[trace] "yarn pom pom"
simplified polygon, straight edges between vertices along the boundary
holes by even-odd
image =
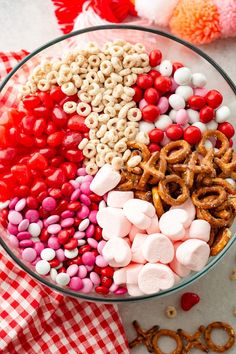
[[[180,37],[193,43],[198,44],[208,43],[220,37],[221,33],[219,19],[219,14],[217,8],[211,0],[179,0],[178,4],[174,10],[173,15],[170,21],[170,28],[173,33]]]
[[[236,0],[214,0],[215,3],[218,9],[219,15],[220,15],[220,19],[221,33],[222,37],[231,37],[236,36]]]
[[[156,24],[160,26],[165,26],[165,27],[169,25],[169,21],[173,12],[173,11],[176,6],[178,2],[178,0],[146,0],[148,1],[140,0],[135,0],[135,8],[139,16],[147,19],[152,21]]]

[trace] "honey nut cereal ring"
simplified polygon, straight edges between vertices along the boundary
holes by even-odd
[[[77,113],[82,116],[85,117],[87,117],[91,112],[91,106],[88,104],[84,102],[79,102],[77,105]]]
[[[223,187],[219,186],[212,186],[210,187],[203,187],[196,190],[192,193],[192,197],[193,204],[200,208],[204,209],[208,209],[215,208],[221,205],[227,198],[227,194]],[[215,197],[210,200],[206,200],[205,201],[204,196],[210,196],[208,195]]]
[[[198,145],[197,151],[204,156],[207,154],[207,150],[208,150],[205,145],[206,141],[210,138],[213,137],[220,141],[221,142],[221,146],[218,151],[215,151],[214,154],[216,157],[220,157],[225,154],[225,153],[229,148],[229,142],[227,138],[224,134],[217,130],[206,130],[208,131],[204,132],[201,140]]]
[[[206,210],[206,209],[197,208],[197,217],[200,219],[206,220],[210,224],[212,228],[219,228],[228,226],[229,222],[230,224],[231,219],[230,217],[225,219],[212,215],[212,213],[213,209]]]
[[[187,142],[183,140],[178,140],[180,141],[174,141],[169,143],[162,148],[161,153],[161,154],[166,160],[169,164],[174,164],[183,161],[188,156],[191,151],[191,147],[190,146]]]
[[[176,342],[176,348],[169,354],[182,354],[182,352],[183,346],[182,341],[178,333],[174,331],[166,329],[160,329],[162,330],[158,330],[158,332],[153,336],[152,341],[154,352],[156,354],[165,354],[160,348],[158,344],[158,341],[162,336],[169,337],[175,340]]]
[[[158,191],[161,198],[165,203],[172,206],[174,205],[178,205],[182,204],[188,199],[189,195],[189,190],[185,183],[183,179],[176,175],[169,175],[159,182],[159,186]],[[178,184],[182,192],[179,196],[175,197],[177,198],[171,196],[169,187],[167,186],[172,183]]]
[[[154,208],[155,206],[156,213],[159,219],[164,213],[164,210],[160,196],[159,195],[158,188],[157,186],[152,188],[152,197]]]
[[[232,234],[229,228],[222,228],[218,233],[211,248],[211,256],[215,256],[220,253],[227,244],[229,241],[231,237],[231,233]]]
[[[235,341],[235,332],[233,328],[228,324],[223,322],[213,322],[207,326],[204,332],[204,337],[207,344],[208,348],[215,352],[222,353],[229,349],[234,345]],[[228,341],[223,345],[218,345],[213,342],[212,337],[212,331],[215,329],[220,329],[225,331],[228,335]]]

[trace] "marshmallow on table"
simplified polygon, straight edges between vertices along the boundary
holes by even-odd
[[[126,276],[126,268],[121,268],[119,269],[114,272],[113,279],[115,284],[118,285],[125,284],[126,282],[127,277]]]
[[[128,293],[131,296],[140,296],[145,294],[139,289],[139,288],[137,284],[128,284],[126,285]]]
[[[190,223],[195,219],[196,214],[196,210],[194,204],[192,202],[191,198],[189,198],[182,204],[177,206],[173,206],[169,209],[172,210],[177,209],[181,209],[185,210],[188,214],[189,215],[189,219]],[[190,224],[187,226],[188,227]]]
[[[115,237],[124,237],[128,235],[131,229],[131,224],[127,218],[126,217],[122,209],[121,209],[109,207],[102,209],[98,211],[97,216],[97,221],[99,226],[103,229],[102,234],[103,232],[103,236],[106,240]]]
[[[123,238],[117,237],[116,238],[112,238],[108,240],[102,251],[102,254],[105,259],[109,264],[110,266],[115,267],[124,267],[128,265],[131,261],[131,250],[127,242]]]
[[[185,230],[184,225],[188,224],[188,215],[186,211],[179,209],[173,209],[175,210],[170,210],[163,214],[160,219],[159,222],[159,227],[161,232],[172,240],[175,241],[180,240],[184,237],[185,233]]]
[[[145,234],[145,230],[138,229],[136,226],[132,225],[131,229],[129,233],[129,238],[132,243],[133,241],[133,240],[137,233],[138,234]]]
[[[202,241],[208,242],[210,238],[211,225],[205,220],[198,219],[193,221],[189,229],[188,236],[190,238],[203,240]]]
[[[140,272],[143,267],[143,265],[141,264],[137,264],[133,263],[135,264],[129,264],[126,268],[125,266],[126,274],[126,283],[129,284],[137,284],[138,282],[138,276]]]
[[[164,235],[159,233],[155,233],[155,234],[148,235],[145,240],[144,244],[142,248],[143,255],[146,260],[151,263],[155,263],[158,262],[166,264],[171,262],[173,260],[174,256],[174,247],[172,243],[169,239],[169,238]]]
[[[124,205],[123,209],[125,214],[129,221],[133,224],[138,228],[145,230],[151,225],[151,218],[154,217],[155,213],[155,209],[153,205],[154,204],[149,203],[149,202],[138,199],[132,199],[127,201]]]
[[[167,265],[147,263],[143,267],[139,274],[138,279],[138,285],[141,291],[145,293],[146,294],[152,294],[157,292],[160,290],[164,290],[170,288],[174,285],[175,281],[175,279],[174,275],[172,271]]]
[[[143,264],[147,262],[146,261],[143,255],[142,249],[145,241],[147,237],[147,235],[143,234],[136,234],[136,236],[135,236],[131,247],[132,257],[132,261],[134,262]]]
[[[210,249],[209,245],[205,242],[201,240],[197,239],[190,239],[186,241],[185,241],[177,248],[176,253],[176,257],[178,261],[179,262],[183,265],[191,270],[195,271],[199,271],[204,268],[204,267],[207,263],[210,253]]]
[[[146,229],[148,230],[146,230],[148,234],[158,233],[160,231],[158,219],[157,215],[153,215],[155,216],[151,219],[151,225]]]
[[[176,256],[176,251],[178,248],[182,243],[183,242],[176,242],[174,245],[175,254],[173,259],[170,263],[169,265],[171,269],[175,272],[177,276],[182,277],[184,277],[188,276],[191,272],[191,270],[182,265],[177,259]]]
[[[116,187],[119,183],[121,179],[121,176],[119,172],[115,171],[111,165],[109,164],[105,164],[105,165],[101,167],[95,176],[90,185],[90,190],[100,196],[102,196]]]
[[[107,200],[107,204],[109,207],[118,208],[123,208],[124,204],[129,200],[134,198],[134,192],[130,191],[111,191],[108,193]]]

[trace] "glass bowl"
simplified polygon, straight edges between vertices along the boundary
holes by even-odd
[[[233,82],[221,68],[212,59],[199,49],[184,41],[166,33],[152,29],[129,25],[107,25],[105,26],[93,27],[80,30],[58,38],[42,46],[23,59],[8,75],[2,83],[0,87],[1,93],[1,107],[3,111],[7,105],[11,105],[11,99],[15,97],[15,93],[18,85],[24,83],[27,79],[28,72],[43,59],[61,55],[69,49],[78,48],[82,49],[88,41],[96,41],[100,45],[116,39],[122,39],[133,43],[140,42],[144,44],[148,51],[157,48],[161,50],[164,58],[183,63],[194,71],[203,73],[207,76],[208,80],[207,88],[218,88],[224,94],[224,103],[230,107],[232,112],[236,117],[236,88]],[[224,257],[235,241],[236,222],[231,227],[233,236],[224,249],[216,256],[210,258],[206,266],[202,270],[182,279],[179,283],[167,290],[159,292],[155,294],[133,297],[124,295],[120,296],[114,295],[102,296],[95,293],[85,294],[74,291],[66,287],[62,287],[52,282],[48,276],[41,276],[35,272],[33,266],[19,258],[19,251],[10,246],[6,231],[1,227],[0,244],[17,264],[25,271],[41,283],[63,294],[88,301],[113,303],[120,302],[129,302],[160,297],[170,294],[184,288],[206,274],[211,269]]]

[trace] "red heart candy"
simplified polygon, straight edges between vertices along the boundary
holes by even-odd
[[[184,311],[188,311],[195,305],[200,302],[200,298],[197,294],[190,292],[186,292],[188,293],[184,293],[181,297],[181,306]]]

